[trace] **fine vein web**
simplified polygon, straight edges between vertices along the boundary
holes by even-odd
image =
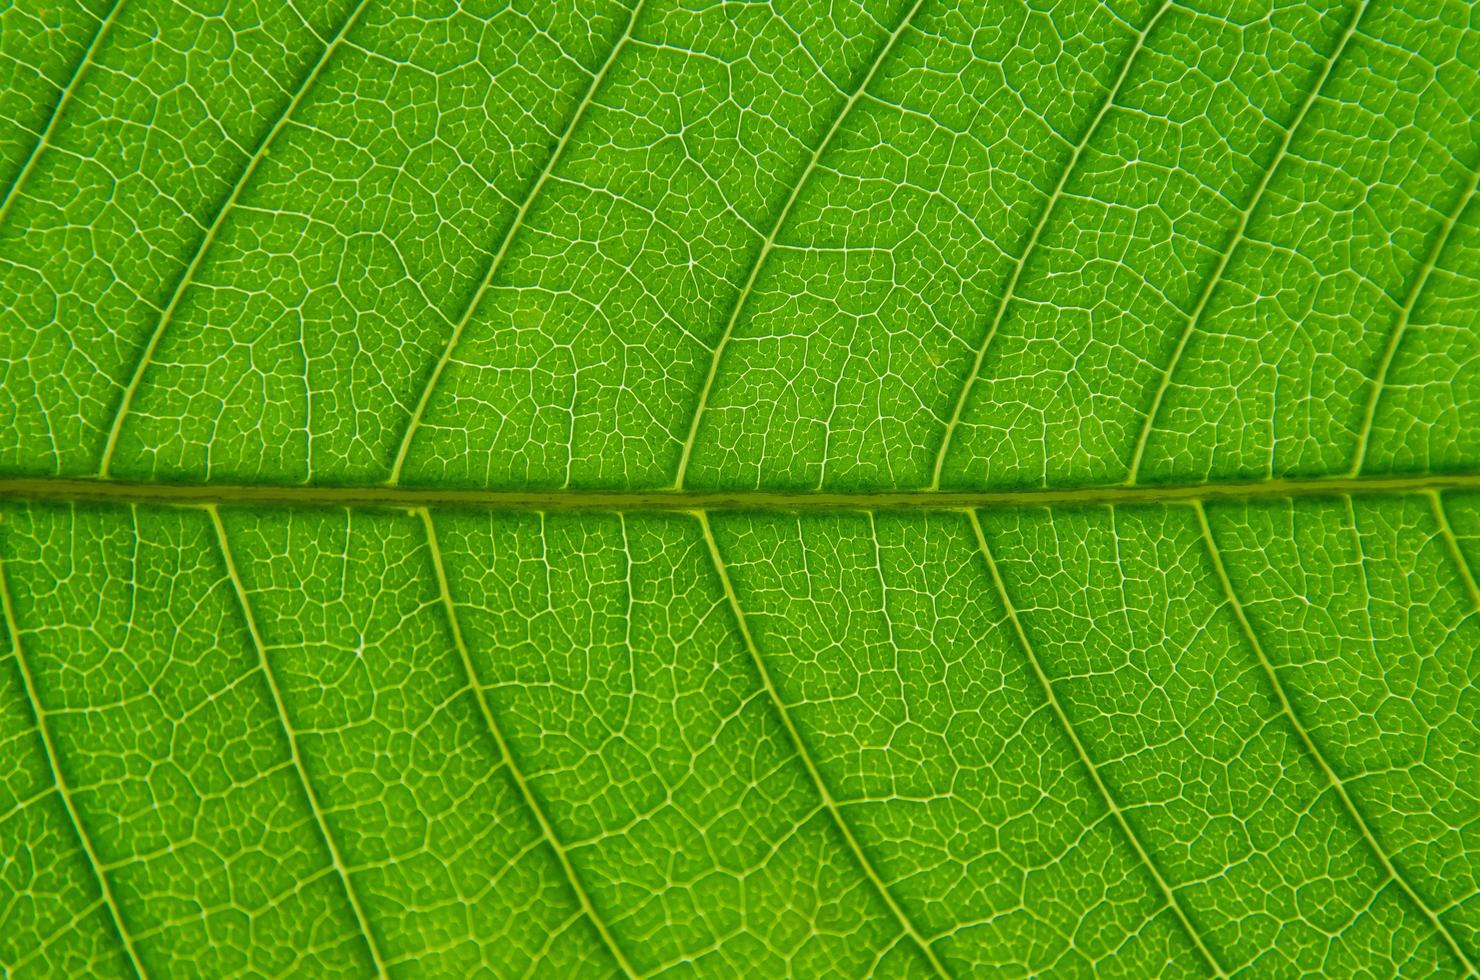
[[[100,890],[101,895],[134,973],[141,978],[147,977],[130,933],[125,926],[123,917],[105,872],[75,805],[72,792],[64,774],[50,729],[47,714],[38,694],[34,676],[27,660],[4,569],[4,561],[0,559],[0,611],[10,635],[15,658],[27,697],[35,714],[37,727],[54,783],[87,861]]]
[[[769,669],[754,639],[713,533],[707,512],[701,510],[694,513],[702,531],[713,566],[718,576],[740,636],[766,693],[796,753],[834,824],[842,836],[860,869],[874,887],[906,936],[913,942],[937,976],[949,977],[950,973],[921,932],[898,902],[857,839],[821,774],[770,674]]]
[[[1238,219],[1212,271],[1207,277],[1191,311],[1187,314],[1183,330],[1160,378],[1149,408],[1145,414],[1133,451],[1126,482],[1136,484],[1146,448],[1162,404],[1171,384],[1179,363],[1234,255],[1245,238],[1248,225],[1287,154],[1294,137],[1322,91],[1356,31],[1368,7],[1368,0],[1363,0],[1353,8],[1342,35],[1306,95],[1291,122],[1285,129],[1276,150]]]
[[[245,589],[236,565],[225,528],[216,507],[210,506],[207,510],[216,534],[227,572],[241,610],[290,752],[291,758],[314,819],[344,890],[359,929],[365,941],[378,975],[384,977],[388,975],[386,963],[370,926],[348,868],[327,821],[325,810],[309,776],[300,751],[297,734],[291,722]]]
[[[1417,893],[1382,847],[1341,780],[1317,745],[1297,713],[1238,596],[1226,568],[1202,502],[1193,502],[1199,527],[1217,579],[1248,643],[1252,649],[1281,709],[1307,752],[1319,768],[1350,818],[1391,881],[1397,886],[1428,921],[1470,976],[1478,972],[1463,948],[1438,915]]]
[[[769,255],[792,210],[836,135],[881,68],[888,60],[897,43],[923,5],[924,0],[915,0],[883,44],[854,91],[840,108],[828,130],[811,155],[777,214],[768,234],[751,264],[746,278],[733,303],[723,331],[712,352],[709,367],[690,421],[689,430],[684,442],[673,485],[674,489],[682,489],[704,411],[707,406],[726,348]]]
[[[638,975],[602,917],[597,911],[572,862],[568,853],[518,763],[488,700],[486,692],[477,675],[460,623],[432,517],[426,508],[417,511],[424,526],[432,564],[445,614],[465,677],[478,705],[480,713],[519,792],[522,800],[554,854],[582,911],[623,973],[630,977]]]
[[[194,280],[210,248],[240,197],[279,134],[286,126],[368,5],[369,0],[360,0],[332,38],[323,48],[319,58],[300,82],[296,91],[248,160],[237,181],[218,209],[211,223],[198,243],[193,255],[177,282],[136,365],[113,419],[99,466],[98,475],[107,478],[124,422],[148,367],[183,297]]]
[[[639,0],[630,11],[622,33],[611,48],[605,61],[592,77],[590,84],[573,111],[543,169],[534,181],[491,258],[484,275],[454,323],[444,348],[417,400],[397,449],[387,482],[390,486],[398,484],[414,438],[420,427],[429,402],[458,345],[465,330],[497,275],[533,205],[561,159],[572,137],[607,76],[632,36],[646,0]]]
[[[34,168],[37,162],[51,142],[56,128],[87,70],[93,63],[97,53],[126,0],[115,0],[114,4],[99,24],[84,53],[58,98],[51,114],[17,175],[0,200],[0,228],[4,225],[12,204],[20,195],[21,190]]]
[[[936,456],[928,490],[940,489],[944,465],[953,437],[958,428],[969,396],[978,378],[988,350],[1015,295],[1016,289],[1029,260],[1035,253],[1041,237],[1083,154],[1116,101],[1134,63],[1155,26],[1172,6],[1171,0],[1165,0],[1134,39],[1098,111],[1071,152],[1051,193],[1045,201],[1038,218],[1011,272],[978,348],[972,365],[959,390]]]
[[[1197,930],[1169,884],[1138,837],[1098,770],[1067,714],[1058,700],[1051,682],[1021,622],[987,541],[975,509],[966,511],[979,549],[1017,641],[1033,672],[1056,719],[1073,746],[1083,767],[1122,833],[1153,880],[1170,909],[1204,961],[1218,977],[1228,977],[1227,973]]]
[[[1371,383],[1368,400],[1365,407],[1350,473],[1357,474],[1361,472],[1369,446],[1375,418],[1390,370],[1413,312],[1441,257],[1453,231],[1465,209],[1475,197],[1480,183],[1480,164],[1472,168],[1466,185],[1435,237],[1432,247],[1419,268],[1390,333],[1375,376]]]

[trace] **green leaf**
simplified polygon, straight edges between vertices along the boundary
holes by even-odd
[[[0,970],[7,975],[739,975],[1474,976],[1480,950],[1480,22],[1471,0],[1056,3],[328,0],[321,3],[15,0],[0,18]]]

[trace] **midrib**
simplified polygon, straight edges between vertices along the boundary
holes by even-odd
[[[732,510],[793,511],[880,510],[956,510],[978,508],[1127,504],[1357,495],[1426,493],[1480,489],[1480,472],[1446,474],[1327,476],[1251,481],[1222,481],[1197,484],[960,490],[805,491],[801,490],[657,490],[489,489],[385,486],[146,483],[87,477],[0,476],[0,499],[49,502],[107,502],[124,504],[293,506],[297,507],[456,508],[529,511],[699,511]]]

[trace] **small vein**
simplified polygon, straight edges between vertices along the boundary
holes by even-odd
[[[1355,6],[1342,35],[1301,104],[1291,123],[1284,131],[1277,149],[1248,202],[1243,209],[1214,269],[1205,281],[1167,365],[1161,376],[1150,407],[1146,413],[1134,447],[1126,482],[1134,485],[1162,404],[1180,360],[1232,258],[1245,237],[1247,226],[1286,156],[1294,136],[1315,103],[1354,34],[1368,6],[1367,0],[1363,0]]]
[[[796,753],[820,797],[823,806],[840,832],[859,867],[878,893],[904,933],[919,950],[937,976],[949,977],[950,973],[920,931],[897,901],[858,841],[822,775],[775,684],[751,632],[711,527],[707,511],[694,512],[742,640],[756,669],[762,685]]]
[[[268,152],[272,144],[302,103],[327,64],[357,22],[370,0],[360,0],[332,39],[322,50],[319,59],[300,82],[297,90],[250,157],[229,194],[219,208],[178,280],[135,367],[112,421],[98,470],[100,476],[107,478],[124,423],[148,367],[182,299],[195,278],[226,219]]]
[[[37,725],[54,784],[97,883],[104,903],[122,943],[129,962],[136,976],[147,977],[130,932],[126,929],[118,903],[75,804],[72,792],[59,761],[59,754],[51,733],[47,713],[40,699],[34,677],[28,662],[4,569],[4,562],[0,559],[0,605],[6,626],[11,636],[15,657],[28,699],[36,715]]]
[[[420,428],[426,409],[469,323],[495,279],[532,208],[563,156],[574,134],[611,69],[631,38],[646,0],[639,0],[630,11],[624,29],[573,111],[543,169],[534,181],[496,249],[482,278],[454,323],[446,343],[410,415],[386,482],[392,486],[399,483],[413,441]]]
[[[1389,372],[1418,301],[1427,285],[1462,214],[1473,199],[1480,184],[1480,165],[1471,170],[1471,174],[1454,207],[1443,223],[1427,255],[1418,270],[1389,336],[1370,389],[1358,435],[1357,445],[1350,473],[1357,476],[1362,470],[1373,430],[1374,422]]]
[[[1090,779],[1125,838],[1153,879],[1170,909],[1197,950],[1217,977],[1226,977],[1227,973],[1206,944],[1168,883],[1133,829],[1101,775],[1068,716],[1058,700],[1049,677],[1028,637],[988,544],[975,509],[966,511],[979,549],[1018,643],[1024,653],[1052,711],[1075,750]]]
[[[367,918],[345,861],[327,822],[325,810],[309,775],[274,672],[229,543],[228,537],[216,506],[212,505],[206,508],[215,531],[227,573],[241,609],[281,726],[288,743],[291,759],[317,825],[371,956],[378,976],[388,976],[386,963]]]
[[[421,507],[417,512],[424,525],[432,563],[445,613],[467,682],[475,698],[485,725],[491,734],[527,809],[536,821],[542,835],[555,855],[584,915],[593,926],[623,973],[631,978],[638,975],[603,919],[598,913],[572,862],[570,857],[517,761],[498,721],[477,674],[461,628],[430,510]]]
[[[57,126],[87,70],[93,63],[110,29],[124,5],[125,0],[115,0],[113,6],[100,22],[79,63],[61,92],[37,140],[14,180],[0,199],[0,226],[4,225],[14,200],[20,196],[20,192],[46,148],[50,145]]]
[[[1225,566],[1202,502],[1196,501],[1192,505],[1217,578],[1244,635],[1250,645],[1283,713],[1291,725],[1303,747],[1319,768],[1350,818],[1387,875],[1426,919],[1470,975],[1477,974],[1476,966],[1438,915],[1418,894],[1399,870],[1379,842],[1347,790],[1344,783],[1332,767],[1299,717],[1238,596]]]
[[[971,392],[978,378],[988,350],[1005,317],[1030,257],[1034,254],[1057,204],[1064,196],[1065,189],[1083,154],[1116,101],[1132,67],[1154,27],[1172,6],[1172,0],[1164,0],[1135,38],[1122,62],[1117,75],[1099,109],[1072,150],[1054,188],[1046,200],[1026,243],[1015,263],[976,354],[972,365],[958,393],[935,458],[929,490],[939,490],[948,452]]]
[[[700,422],[709,400],[725,350],[732,337],[742,312],[789,216],[830,145],[854,107],[863,96],[901,37],[923,5],[924,0],[915,0],[880,48],[872,63],[853,92],[840,108],[825,135],[814,150],[790,191],[750,267],[745,280],[732,305],[721,335],[715,346],[682,449],[673,485],[673,489],[682,489],[699,430]]]

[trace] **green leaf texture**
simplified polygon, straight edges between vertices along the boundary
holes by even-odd
[[[0,13],[0,975],[31,976],[1467,976],[1480,961],[1480,11],[1471,0],[410,0],[11,0]]]

